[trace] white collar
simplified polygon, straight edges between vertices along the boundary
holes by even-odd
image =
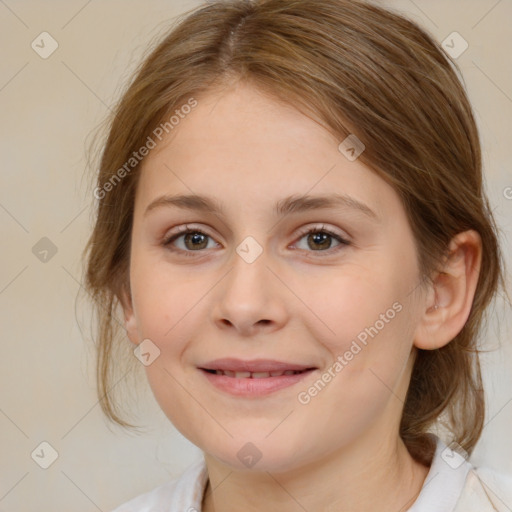
[[[433,436],[436,441],[436,449],[430,469],[418,497],[408,512],[453,512],[457,502],[461,495],[468,474],[473,466],[456,453],[451,450],[437,437]],[[200,512],[204,494],[208,480],[208,473],[204,456],[186,470],[180,478],[160,487],[153,492],[132,501],[133,505],[156,505],[162,507],[165,502],[166,509],[157,509],[169,512],[176,510],[195,511]],[[128,509],[124,508],[118,510],[141,510],[140,508]],[[151,508],[143,510],[155,510]]]
[[[472,467],[469,462],[456,452],[447,447],[445,443],[436,436],[431,435],[437,442],[437,443],[431,466],[418,497],[407,512],[431,512],[434,510],[437,512],[453,512],[464,487],[467,476]]]

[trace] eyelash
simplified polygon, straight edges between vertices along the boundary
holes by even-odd
[[[327,250],[311,251],[306,252],[321,253],[327,253],[331,255],[345,246],[352,245],[349,241],[345,239],[338,234],[323,225],[320,227],[311,227],[299,233],[299,240],[312,233],[318,234],[323,233],[328,234],[339,242],[339,245],[333,248]],[[181,249],[171,248],[172,243],[183,235],[192,234],[202,234],[212,239],[214,238],[199,229],[190,228],[187,224],[176,232],[166,237],[162,243],[163,246],[174,252],[181,252],[187,257],[193,257],[195,252],[203,252],[203,250],[189,251],[185,251]],[[324,257],[323,255],[319,257]]]

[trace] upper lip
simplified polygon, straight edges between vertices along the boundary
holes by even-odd
[[[283,371],[291,370],[294,371],[300,371],[315,368],[311,365],[307,365],[295,363],[264,359],[243,360],[234,358],[224,358],[211,361],[199,367],[199,368],[207,370],[218,370],[238,372],[260,372]]]

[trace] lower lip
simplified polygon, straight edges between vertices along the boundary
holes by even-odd
[[[311,374],[315,370],[311,369],[297,374],[279,376],[264,378],[238,378],[219,375],[201,369],[201,371],[212,385],[223,391],[236,396],[257,397],[267,395],[298,383]]]

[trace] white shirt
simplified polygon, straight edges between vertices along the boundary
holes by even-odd
[[[430,469],[418,497],[408,512],[491,512],[512,510],[501,503],[492,499],[472,465],[450,449],[437,437],[437,446]],[[118,507],[111,512],[201,512],[201,505],[204,493],[208,480],[208,474],[204,457],[185,471],[181,476],[137,497]]]

